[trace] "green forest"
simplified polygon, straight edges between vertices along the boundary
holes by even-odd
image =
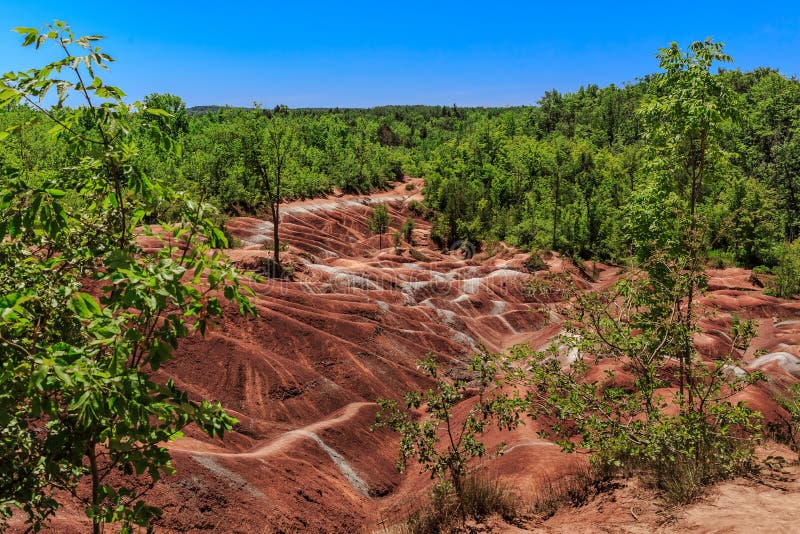
[[[455,106],[391,106],[368,109],[287,109],[186,108],[179,96],[152,93],[142,104],[167,111],[169,116],[140,115],[132,118],[132,132],[143,171],[154,180],[169,179],[175,188],[218,206],[223,214],[267,214],[268,202],[256,169],[248,166],[247,151],[270,150],[270,130],[284,130],[288,144],[282,201],[327,195],[336,187],[345,192],[366,192],[383,188],[404,174],[425,178],[425,201],[436,221],[433,236],[444,248],[458,240],[501,241],[528,249],[554,249],[580,258],[622,262],[630,253],[630,239],[624,226],[629,203],[647,194],[654,174],[645,109],[660,95],[656,76],[648,76],[624,86],[584,87],[571,94],[552,90],[532,106],[511,108],[459,108]],[[720,69],[713,79],[726,99],[726,116],[706,142],[712,148],[698,208],[709,225],[708,240],[719,262],[749,267],[776,266],[785,242],[794,240],[800,231],[800,139],[796,133],[800,100],[800,83],[768,67],[747,72]],[[1,160],[38,180],[73,162],[70,154],[46,132],[52,127],[40,120],[4,143]],[[39,113],[30,106],[6,106],[0,115],[0,128],[29,123]],[[669,188],[677,194],[689,187],[687,176],[671,176]],[[149,127],[153,122],[176,143],[167,150]]]
[[[581,329],[583,346],[642,362],[635,397],[616,391],[592,404],[581,404],[574,393],[596,396],[577,375],[563,375],[543,357],[532,357],[527,385],[552,401],[501,399],[491,405],[500,418],[530,409],[555,418],[612,409],[648,415],[641,428],[617,428],[598,421],[581,421],[586,447],[611,465],[634,458],[661,469],[667,443],[690,457],[698,439],[708,446],[703,455],[730,454],[732,466],[740,460],[731,428],[753,429],[752,413],[739,406],[724,408],[720,368],[706,373],[690,341],[698,326],[691,307],[702,287],[704,267],[740,266],[775,275],[774,293],[788,298],[798,292],[800,259],[800,82],[768,67],[745,72],[724,68],[731,60],[718,42],[700,41],[685,49],[674,43],[659,51],[653,74],[622,86],[585,86],[574,92],[549,91],[538,101],[522,107],[390,106],[367,109],[323,109],[187,107],[180,96],[155,93],[131,105],[122,90],[104,83],[100,74],[112,59],[96,47],[97,36],[76,37],[64,23],[42,30],[19,28],[24,46],[63,49],[64,58],[29,71],[6,73],[0,81],[0,393],[0,511],[8,518],[13,507],[24,511],[32,524],[44,522],[58,509],[57,491],[77,493],[82,477],[92,479],[87,511],[98,533],[100,523],[148,524],[160,511],[144,502],[140,487],[106,477],[113,469],[154,482],[172,470],[168,451],[160,446],[192,422],[213,438],[231,429],[235,421],[218,403],[191,398],[171,381],[159,382],[152,377],[187,335],[210,328],[229,300],[241,315],[255,313],[240,275],[220,251],[232,245],[224,224],[230,216],[248,215],[278,221],[282,202],[332,194],[381,191],[406,176],[424,178],[424,204],[413,208],[431,222],[431,240],[445,250],[465,240],[484,248],[502,242],[527,252],[556,251],[568,258],[637,266],[659,290],[632,280],[624,293],[637,304],[629,317],[604,316],[602,299],[581,301],[583,317],[600,317],[593,333]],[[654,405],[654,392],[666,383],[661,372],[671,356],[680,361],[678,415],[666,418]],[[159,253],[143,254],[135,233],[156,224],[170,237]],[[387,401],[389,427],[406,434],[417,431],[394,402]],[[436,464],[460,492],[463,465],[449,458]],[[487,376],[484,387],[502,372],[493,361],[477,359],[473,365]],[[463,396],[443,379],[444,414]],[[384,207],[372,221],[382,246],[388,222]],[[736,321],[741,338],[752,338],[753,325]],[[714,385],[704,397],[692,395],[704,380]],[[275,223],[274,260],[280,266],[278,227]],[[437,381],[435,360],[423,367]],[[474,419],[476,439],[484,427]],[[429,405],[440,401],[429,391]]]

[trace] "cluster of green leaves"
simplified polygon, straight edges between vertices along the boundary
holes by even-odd
[[[692,371],[683,391],[678,389],[681,379],[679,364],[685,343],[696,331],[694,324],[689,331],[675,310],[676,294],[659,287],[645,274],[625,278],[604,292],[586,293],[571,289],[573,307],[564,310],[570,317],[563,334],[547,351],[531,352],[525,347],[514,348],[515,358],[527,360],[529,367],[526,377],[531,418],[549,422],[542,435],[554,439],[567,451],[581,449],[589,451],[595,464],[607,472],[616,470],[641,471],[652,477],[670,499],[679,503],[691,500],[711,481],[740,472],[748,466],[760,434],[760,415],[740,402],[730,403],[730,399],[761,378],[759,373],[737,374],[739,360],[756,331],[754,322],[733,320],[729,353],[706,363],[694,352],[691,359]],[[617,368],[598,374],[597,367]],[[564,354],[574,355],[574,361],[564,361]]]
[[[794,240],[796,241],[784,243],[780,249],[778,261],[778,265],[773,270],[775,276],[773,284],[768,290],[778,296],[786,298],[790,298],[800,294],[800,239]]]
[[[177,146],[159,128],[174,116],[162,110],[124,103],[122,90],[104,83],[98,75],[113,59],[95,45],[100,36],[76,37],[66,24],[58,21],[40,30],[20,27],[24,46],[55,46],[63,57],[40,68],[4,74],[0,82],[0,108],[10,109],[15,121],[5,125],[0,188],[0,447],[0,513],[6,519],[15,507],[24,511],[33,530],[38,530],[70,494],[84,505],[97,533],[103,523],[149,526],[160,511],[143,500],[149,488],[173,469],[164,442],[174,439],[187,424],[196,424],[211,437],[221,435],[235,422],[218,403],[192,398],[156,372],[172,355],[180,340],[195,331],[203,335],[222,311],[221,297],[233,302],[243,314],[255,311],[238,283],[237,273],[217,249],[226,246],[224,233],[214,224],[213,207],[187,200],[164,181],[148,176],[141,164],[139,140],[150,138],[166,153]],[[15,142],[42,123],[47,126],[58,165],[46,171],[14,160]],[[138,242],[147,236],[161,240],[162,247],[155,253],[144,253]],[[176,224],[148,226],[143,221],[158,222],[164,206],[168,206]],[[50,90],[57,92],[52,106],[47,105]],[[144,123],[147,135],[138,135],[136,128]],[[91,484],[78,484],[86,476]]]
[[[452,381],[441,375],[435,356],[431,354],[417,366],[434,381],[434,387],[422,392],[412,391],[405,394],[403,407],[391,399],[378,399],[379,410],[374,428],[386,427],[400,434],[400,455],[397,467],[402,473],[412,457],[423,470],[446,485],[447,491],[453,491],[460,502],[462,494],[463,483],[468,471],[468,460],[486,455],[486,449],[479,437],[492,426],[502,430],[511,430],[520,424],[525,404],[523,399],[512,392],[503,391],[502,385],[513,380],[518,374],[509,359],[499,354],[484,352],[472,356],[469,366],[469,378]],[[464,413],[454,414],[454,408],[465,400]],[[418,418],[414,411],[422,410],[422,417]],[[444,447],[440,443],[444,437]]]
[[[415,223],[413,217],[408,217],[403,223],[400,228],[400,232],[405,240],[410,246],[414,245],[413,233],[415,228]]]
[[[792,384],[787,390],[774,394],[775,399],[786,411],[787,416],[785,418],[780,414],[776,414],[781,418],[780,423],[774,422],[769,425],[774,436],[781,441],[786,443],[800,456],[800,385],[796,384]]]

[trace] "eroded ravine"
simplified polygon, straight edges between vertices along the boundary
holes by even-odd
[[[481,345],[495,352],[523,342],[540,350],[562,330],[557,301],[534,302],[526,285],[533,275],[526,269],[527,254],[501,245],[490,254],[480,253],[468,261],[458,252],[443,253],[428,242],[430,224],[410,210],[408,201],[420,199],[421,182],[413,179],[377,196],[323,199],[283,206],[281,232],[288,247],[282,258],[295,267],[295,280],[252,283],[259,318],[243,319],[232,312],[207,339],[190,338],[163,372],[195,397],[217,399],[240,421],[224,441],[209,441],[198,431],[188,428],[186,437],[169,445],[179,473],[167,479],[157,498],[166,510],[162,527],[187,532],[208,525],[227,531],[357,531],[373,520],[376,509],[426,488],[429,478],[412,470],[402,478],[395,470],[398,437],[384,430],[372,431],[378,397],[399,398],[406,391],[430,385],[415,364],[430,351],[438,355],[444,371],[455,374]],[[700,349],[709,355],[722,350],[733,313],[758,318],[762,323],[754,348],[789,354],[762,359],[761,366],[790,381],[800,335],[800,309],[763,294],[749,283],[745,271],[710,272],[711,292],[703,299],[720,314],[716,319],[705,319]],[[486,436],[488,449],[505,442],[507,454],[492,462],[498,472],[522,489],[537,485],[538,475],[557,476],[574,468],[558,447],[537,438],[535,428],[527,426],[510,436]],[[260,258],[267,257],[272,224],[257,219],[235,218],[228,225],[241,244],[227,254],[244,269],[257,268]],[[373,204],[386,202],[395,231],[408,216],[415,220],[414,247],[403,244],[400,253],[370,232],[367,222]],[[597,264],[598,280],[590,284],[581,278],[571,264],[554,254],[547,262],[550,273],[566,273],[587,290],[602,290],[619,278],[619,268]],[[768,395],[760,391],[749,400],[768,408]]]

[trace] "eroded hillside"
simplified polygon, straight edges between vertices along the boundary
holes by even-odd
[[[522,342],[539,349],[561,330],[557,303],[531,297],[525,286],[532,278],[564,271],[586,290],[601,289],[614,281],[620,269],[597,264],[597,281],[587,282],[573,265],[554,255],[547,262],[548,270],[532,274],[526,267],[527,254],[504,247],[466,259],[461,251],[442,253],[428,242],[429,224],[410,210],[409,201],[421,199],[421,180],[410,179],[390,191],[367,197],[342,196],[290,204],[283,207],[281,233],[288,246],[284,257],[295,266],[295,281],[268,280],[251,284],[260,317],[244,319],[233,313],[206,338],[192,338],[183,343],[175,359],[162,371],[196,397],[218,399],[240,422],[224,441],[210,441],[193,430],[169,445],[178,471],[152,492],[165,511],[160,527],[172,531],[281,532],[358,531],[386,517],[395,517],[428,481],[413,470],[403,478],[394,470],[398,440],[386,431],[371,432],[378,397],[399,397],[403,392],[428,384],[414,363],[430,351],[438,355],[451,376],[457,376],[468,357],[482,345],[495,352]],[[769,374],[771,382],[748,389],[744,397],[770,418],[779,412],[768,392],[800,378],[797,356],[800,333],[800,304],[765,296],[745,269],[710,270],[710,290],[703,300],[709,311],[696,342],[704,356],[713,357],[731,349],[727,332],[734,315],[759,320],[759,336],[743,359]],[[535,490],[541,482],[567,475],[585,460],[565,455],[552,443],[539,439],[530,424],[507,436],[488,435],[489,445],[507,441],[507,453],[489,466],[522,492]],[[227,226],[240,242],[228,255],[245,269],[256,269],[272,233],[271,223],[251,218],[235,218]],[[391,233],[409,216],[415,218],[413,254],[405,242],[399,250],[370,231],[367,222],[372,204],[385,202],[392,218]],[[81,529],[82,521],[64,514],[53,526],[60,530]],[[767,353],[754,361],[755,349]]]

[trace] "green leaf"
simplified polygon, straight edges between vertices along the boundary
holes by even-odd
[[[170,118],[174,116],[173,115],[166,111],[158,108],[147,108],[146,107],[145,112],[152,115],[166,118]]]
[[[38,34],[38,30],[36,28],[24,27],[17,27],[12,30],[12,31],[19,34],[23,35],[28,34],[34,34],[34,35]]]
[[[102,315],[102,311],[96,300],[90,294],[78,292],[80,293],[74,293],[70,302],[71,309],[80,317],[84,319],[90,319],[94,317]]]

